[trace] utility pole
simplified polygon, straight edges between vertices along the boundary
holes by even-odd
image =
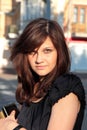
[[[45,16],[48,20],[49,18],[50,20],[51,12],[50,2],[51,4],[50,0],[43,0],[45,3],[45,8],[46,6],[45,11]]]
[[[72,14],[72,0],[69,0],[69,4],[68,17],[68,28],[67,33],[68,35],[67,36],[68,40],[67,38],[69,44],[71,37],[71,28],[72,16],[71,18]]]

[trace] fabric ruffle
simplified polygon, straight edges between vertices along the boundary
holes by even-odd
[[[65,75],[58,77],[52,85],[50,89],[49,90],[48,95],[49,93],[49,101],[50,105],[54,105],[57,101],[58,103],[58,100],[62,98],[71,93],[75,93],[73,94],[77,95],[78,99],[79,99],[80,103],[84,105],[85,103],[85,95],[84,88],[81,81],[79,77],[71,73],[67,74],[63,74]]]

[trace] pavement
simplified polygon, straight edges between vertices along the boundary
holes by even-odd
[[[15,93],[17,85],[17,77],[16,73],[11,73],[9,70],[9,73],[7,72],[0,73],[0,110],[3,106],[13,103],[17,103],[15,97]]]
[[[5,70],[1,73],[0,74],[0,110],[1,108],[4,104],[12,103],[10,102],[16,102],[15,97],[15,93],[17,86],[17,76],[15,71],[13,70]],[[86,102],[87,100],[87,73],[78,73],[74,72],[75,74],[79,76],[83,84],[85,90],[86,98]]]
[[[13,71],[7,70],[9,71],[6,70],[4,71],[2,72],[4,73],[0,73],[0,110],[1,110],[3,106],[13,103],[16,103],[17,104],[15,97],[15,93],[17,86],[17,76],[14,70]],[[85,113],[83,121],[82,130],[87,130],[87,73],[81,73],[83,72],[79,73],[75,73],[74,71],[75,74],[79,76],[83,84],[85,90],[86,98],[86,106]]]

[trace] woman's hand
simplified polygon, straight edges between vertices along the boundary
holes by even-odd
[[[15,111],[13,110],[9,116],[5,118],[1,119],[0,120],[0,129],[3,130],[12,130],[17,126],[18,126],[17,120],[15,118]]]

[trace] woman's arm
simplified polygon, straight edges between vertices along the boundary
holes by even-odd
[[[70,94],[59,100],[58,103],[54,104],[54,106],[53,106],[51,115],[50,120],[48,125],[48,129],[46,130],[73,130],[74,125],[77,117],[77,115],[80,109],[80,103],[76,95],[72,93],[70,93]]]

